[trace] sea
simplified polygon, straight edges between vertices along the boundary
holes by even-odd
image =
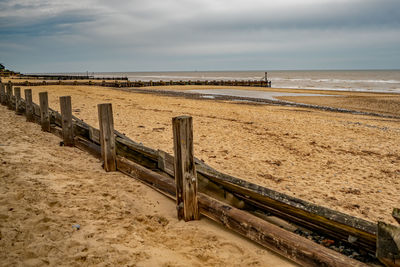
[[[271,81],[273,88],[279,88],[327,90],[360,91],[400,93],[400,70],[312,70],[280,71],[274,70],[272,71],[194,71],[172,72],[96,72],[74,73],[68,73],[75,75],[88,75],[96,77],[126,77],[131,81],[157,81],[161,80],[165,81],[210,80],[260,80],[265,79],[265,72],[267,72],[267,79]]]

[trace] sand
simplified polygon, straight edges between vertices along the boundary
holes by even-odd
[[[251,105],[224,101],[188,99],[127,92],[108,88],[83,86],[49,86],[45,87],[33,87],[34,102],[38,103],[38,91],[48,91],[51,108],[59,110],[59,96],[72,95],[73,113],[93,126],[97,126],[97,104],[109,102],[113,104],[115,128],[136,141],[155,149],[161,149],[173,154],[171,117],[186,114],[194,117],[194,125],[195,155],[216,169],[226,173],[308,201],[375,222],[381,220],[392,223],[396,221],[391,217],[392,207],[398,207],[400,200],[400,148],[399,144],[400,126],[398,119],[385,119],[377,117],[327,112],[320,110],[292,107],[261,105]]]
[[[59,146],[60,139],[52,134],[42,132],[39,125],[26,122],[24,116],[18,116],[4,106],[0,106],[0,266],[169,266],[294,266],[280,257],[220,227],[207,219],[203,218],[199,221],[185,223],[176,219],[175,203],[137,181],[117,172],[108,174],[102,170],[100,161],[78,149]],[[85,110],[92,111],[91,101],[98,101],[97,96],[92,99],[86,94],[79,107],[85,103]],[[74,106],[78,108],[77,94],[73,94]],[[55,92],[50,92],[50,99],[54,105]],[[86,92],[88,88],[76,88],[75,92]],[[65,94],[67,90],[56,88],[60,94]]]
[[[377,95],[363,95],[351,94],[351,95],[332,97],[310,96],[282,97],[278,97],[278,99],[307,104],[320,105],[359,111],[365,112],[378,113],[387,115],[400,117],[400,95],[385,95],[381,94]]]
[[[384,93],[360,91],[349,91],[321,90],[299,89],[275,88],[253,87],[240,87],[218,86],[156,86],[154,87],[144,87],[143,89],[183,91],[192,90],[207,90],[230,89],[241,90],[262,91],[282,93],[296,93],[300,96],[281,96],[275,97],[276,99],[306,104],[325,106],[372,113],[376,113],[400,117],[400,94],[392,93]],[[301,96],[301,94],[315,94],[315,96]],[[320,95],[327,95],[326,97]]]

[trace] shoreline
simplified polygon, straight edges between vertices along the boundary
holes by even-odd
[[[244,104],[248,103],[249,104],[266,104],[282,106],[289,106],[305,108],[309,108],[332,112],[347,113],[358,115],[374,116],[384,118],[389,118],[400,119],[400,115],[391,115],[379,113],[358,111],[356,110],[351,110],[343,108],[337,108],[333,107],[310,104],[301,103],[295,102],[304,98],[299,92],[299,96],[277,96],[276,100],[261,98],[247,97],[224,95],[213,94],[192,92],[188,93],[184,92],[192,89],[186,89],[181,91],[169,90],[162,90],[142,88],[111,88],[115,90],[120,90],[128,92],[145,93],[150,94],[154,94],[162,96],[181,97],[192,99],[215,101],[231,101],[236,102],[243,101]],[[217,91],[221,88],[212,88]],[[293,100],[293,102],[284,100],[289,99]],[[269,90],[258,90],[261,91],[271,91]],[[333,97],[328,95],[327,97]]]

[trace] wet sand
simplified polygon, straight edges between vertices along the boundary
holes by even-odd
[[[117,172],[108,174],[102,170],[100,161],[76,148],[59,147],[60,139],[52,134],[42,132],[39,125],[25,122],[25,117],[16,115],[3,106],[0,107],[0,266],[195,266],[293,266],[293,264],[270,252],[222,228],[205,218],[199,221],[186,223],[176,219],[175,203],[137,181]],[[91,99],[86,93],[80,105],[87,105],[85,109],[92,112],[89,102],[101,100],[96,98]],[[80,88],[75,88],[76,94],[72,94],[75,108]],[[50,93],[50,101],[54,104],[55,93],[50,88],[46,88]],[[57,88],[58,94],[65,94],[68,90]],[[89,88],[83,88],[84,93]]]
[[[345,91],[298,89],[273,88],[253,87],[238,87],[216,86],[156,86],[154,87],[145,87],[142,89],[154,89],[163,91],[170,90],[177,91],[206,90],[208,91],[213,90],[216,94],[219,90],[224,91],[228,90],[251,91],[269,92],[276,99],[298,103],[331,107],[372,113],[377,113],[394,116],[400,116],[400,94],[358,91]],[[257,94],[252,93],[248,97],[252,97]],[[284,94],[299,94],[288,96]],[[301,94],[307,94],[305,96]]]
[[[73,113],[93,126],[97,126],[97,104],[108,102],[113,104],[115,128],[134,140],[152,148],[173,152],[171,122],[172,117],[185,114],[193,116],[194,122],[195,155],[218,170],[302,199],[372,221],[382,220],[394,223],[390,213],[400,202],[400,149],[398,142],[400,135],[400,120],[339,113],[304,108],[261,105],[250,105],[226,101],[198,100],[127,92],[100,87],[78,86],[49,86],[45,87],[33,87],[35,102],[38,102],[38,91],[49,91],[50,107],[59,110],[59,96],[72,95]]]
[[[365,112],[378,113],[382,114],[395,116],[400,117],[400,95],[388,95],[384,94],[374,95],[364,95],[350,94],[352,95],[334,97],[312,96],[287,96],[277,97],[278,99],[300,103],[333,107],[336,108],[340,108]]]

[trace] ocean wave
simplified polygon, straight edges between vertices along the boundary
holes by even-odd
[[[322,79],[302,78],[281,78],[277,77],[279,78],[272,78],[269,80],[274,81],[299,82],[314,82],[319,83],[323,82],[330,83],[374,83],[395,84],[400,84],[400,80],[360,80],[340,79]]]
[[[299,90],[303,89],[314,90],[335,91],[341,91],[368,92],[374,92],[393,93],[400,93],[400,88],[385,89],[365,88],[359,88],[345,87],[347,88],[341,87],[323,87],[303,86],[273,86],[272,88],[293,89],[299,89]]]

